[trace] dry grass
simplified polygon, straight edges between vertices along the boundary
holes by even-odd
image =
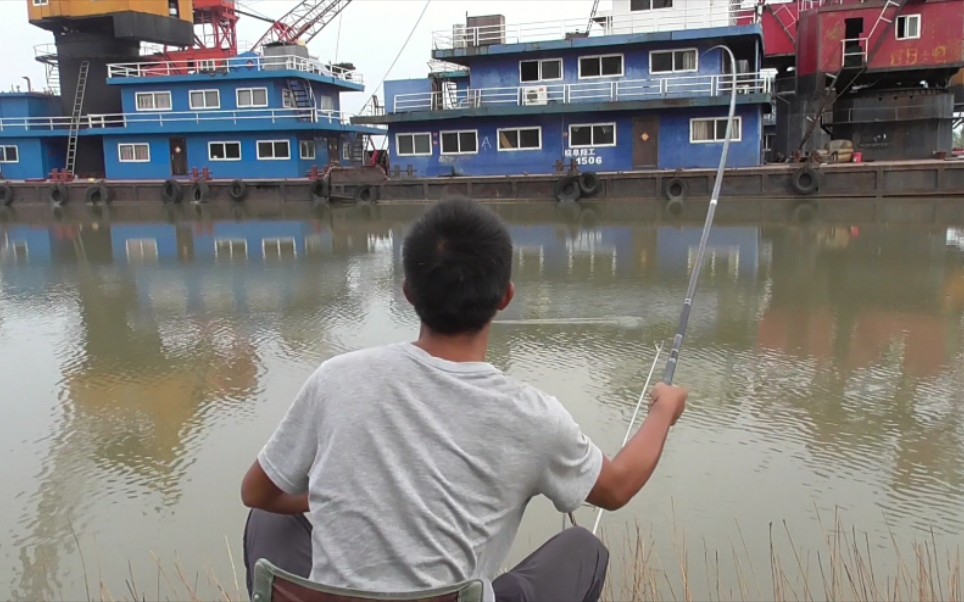
[[[824,549],[803,552],[798,547],[786,523],[769,525],[769,565],[764,572],[754,567],[741,530],[738,544],[733,544],[729,550],[710,550],[703,544],[700,566],[691,565],[685,540],[674,525],[673,534],[674,561],[665,565],[656,551],[653,538],[644,534],[638,525],[626,533],[624,550],[611,549],[611,572],[603,593],[603,600],[609,602],[663,601],[741,601],[806,602],[829,601],[878,602],[964,602],[961,575],[960,549],[940,555],[933,532],[929,539],[901,547],[891,533],[892,553],[896,560],[894,568],[885,574],[875,569],[869,536],[860,537],[854,528],[848,530],[835,514],[833,529],[822,529],[827,535]],[[791,552],[782,556],[776,551],[780,543],[778,538],[784,538],[783,548]],[[616,564],[630,568],[613,573]]]
[[[836,514],[832,529],[820,528],[827,534],[823,549],[802,551],[797,545],[786,523],[769,525],[769,566],[762,570],[752,564],[750,550],[738,525],[739,538],[728,550],[711,550],[704,544],[699,554],[700,562],[691,563],[685,538],[673,521],[673,562],[663,564],[652,536],[644,533],[637,523],[624,534],[621,550],[612,545],[613,537],[604,537],[611,550],[610,572],[603,594],[604,602],[668,601],[753,602],[764,600],[779,602],[853,601],[858,602],[964,602],[959,550],[941,555],[938,551],[935,537],[901,547],[891,533],[890,538],[896,563],[890,558],[891,570],[884,573],[875,568],[869,537],[859,537],[853,528],[846,529]],[[241,602],[248,599],[242,577],[244,569],[238,566],[226,539],[228,559],[233,573],[225,582],[209,568],[202,571],[188,571],[177,557],[168,567],[152,553],[157,575],[150,584],[135,583],[132,566],[128,563],[129,574],[118,591],[112,591],[100,576],[99,559],[96,593],[85,580],[88,602],[145,601],[149,600]],[[81,552],[81,562],[86,572],[87,563]],[[780,556],[777,547],[791,552]]]

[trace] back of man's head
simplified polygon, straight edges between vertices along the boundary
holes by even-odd
[[[512,256],[512,241],[503,223],[494,212],[469,199],[456,198],[442,201],[434,205],[415,222],[404,243],[403,260],[408,296],[424,325],[436,333],[450,335],[478,332],[493,319],[510,287]]]

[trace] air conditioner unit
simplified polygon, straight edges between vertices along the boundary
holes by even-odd
[[[523,89],[523,105],[545,105],[548,101],[548,90],[546,86],[531,86]]]

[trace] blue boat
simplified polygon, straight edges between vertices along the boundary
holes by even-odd
[[[433,34],[432,71],[425,78],[386,81],[383,113],[355,118],[354,123],[388,125],[390,162],[395,173],[415,177],[557,174],[576,168],[582,171],[615,172],[715,167],[719,161],[735,69],[738,101],[728,166],[753,168],[762,164],[764,116],[771,108],[771,78],[762,72],[763,34],[756,5],[723,0],[614,0],[612,12],[596,12],[588,21],[506,25],[503,15],[468,17],[466,24]],[[737,58],[735,66],[717,45],[727,45]]]
[[[350,116],[341,110],[340,94],[364,91],[363,77],[353,69],[320,62],[308,56],[307,48],[297,43],[266,46],[261,53],[248,53],[202,61],[154,60],[107,64],[107,87],[120,89],[121,113],[102,114],[85,112],[78,118],[64,114],[60,97],[38,92],[0,93],[0,170],[3,178],[14,180],[46,179],[66,165],[69,146],[74,143],[83,156],[75,175],[80,178],[105,178],[112,181],[163,181],[171,178],[269,180],[304,178],[334,162],[343,165],[360,164],[365,158],[370,136],[385,133],[379,126],[351,124]]]

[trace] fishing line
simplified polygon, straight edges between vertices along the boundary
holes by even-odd
[[[679,325],[673,344],[662,382],[668,385],[672,384],[680,350],[685,336],[698,278],[700,273],[710,230],[713,222],[722,184],[722,180],[732,136],[732,128],[734,119],[737,89],[737,67],[735,57],[731,50],[725,45],[718,45],[710,48],[704,54],[718,48],[729,56],[731,71],[731,92],[728,117],[722,152],[706,217],[701,236],[696,258],[681,312]],[[602,510],[600,507],[592,533],[595,535],[602,515]],[[649,384],[648,377],[637,405],[637,411]],[[628,440],[628,436],[636,417],[634,412],[623,446]],[[650,378],[658,360],[660,346],[650,371]],[[575,526],[574,516],[570,513],[570,519]]]

